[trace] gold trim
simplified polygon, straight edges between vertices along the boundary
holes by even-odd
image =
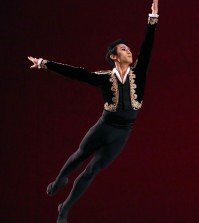
[[[109,80],[112,84],[111,90],[113,93],[112,102],[113,102],[112,104],[108,104],[108,103],[107,101],[104,105],[104,109],[108,111],[115,112],[116,112],[117,106],[118,106],[119,96],[118,85],[116,75],[112,72],[111,71],[111,75],[109,79]]]
[[[104,71],[97,71],[93,73],[100,75],[105,74],[103,75],[108,74],[112,74],[112,71],[111,70],[108,70]]]
[[[158,18],[152,17],[148,17],[148,24],[153,25],[158,23]]]
[[[136,87],[135,80],[136,76],[133,72],[132,70],[129,75],[130,91],[131,104],[134,110],[137,110],[141,108],[142,106],[142,102],[143,101],[139,102],[136,100],[137,98],[136,90],[137,86]]]
[[[46,63],[49,62],[47,60],[43,59],[40,65],[40,68],[47,69]]]

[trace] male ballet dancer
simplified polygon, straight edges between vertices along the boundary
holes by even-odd
[[[95,177],[100,171],[108,166],[121,152],[126,144],[134,123],[142,104],[146,79],[147,70],[152,50],[155,30],[158,19],[158,0],[153,0],[152,9],[152,14],[149,14],[146,36],[142,45],[138,59],[132,67],[133,59],[132,54],[128,44],[125,40],[118,40],[109,45],[106,56],[107,60],[114,68],[110,71],[90,72],[82,68],[54,62],[39,58],[28,57],[29,60],[33,62],[32,68],[39,68],[48,69],[70,78],[79,80],[101,88],[105,103],[102,115],[97,122],[87,133],[81,142],[77,151],[72,154],[66,162],[58,175],[54,181],[47,186],[47,193],[49,196],[53,196],[58,190],[66,185],[68,181],[68,176],[75,170],[80,167],[83,162],[91,155],[93,155],[92,159],[88,164],[85,170],[78,176],[74,182],[73,187],[69,195],[63,203],[58,206],[59,213],[57,223],[66,223],[68,214],[70,209],[74,204],[87,189]]]

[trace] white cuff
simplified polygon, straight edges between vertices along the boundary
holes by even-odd
[[[40,70],[41,66],[43,60],[44,59],[40,58],[38,60],[38,67]]]
[[[158,18],[159,16],[160,15],[151,13],[150,15],[149,13],[149,17]]]

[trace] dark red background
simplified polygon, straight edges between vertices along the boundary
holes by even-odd
[[[30,70],[27,56],[42,57],[56,61],[84,67],[92,71],[111,68],[105,60],[106,45],[117,38],[124,38],[128,40],[136,58],[144,36],[147,19],[147,15],[150,11],[151,1],[138,0],[130,1],[125,0],[121,1],[102,0],[97,2],[89,0],[85,1],[76,0],[70,1],[4,1],[1,5],[1,75],[0,84],[1,150],[0,223],[31,223],[56,222],[57,214],[57,205],[65,199],[72,185],[72,180],[78,173],[73,175],[67,188],[59,193],[56,197],[50,198],[45,193],[46,187],[54,178],[69,155],[77,149],[80,141],[88,129],[96,122],[102,111],[103,103],[100,92],[94,87],[64,78],[51,72],[40,70]],[[199,83],[198,66],[199,25],[198,0],[182,1],[168,1],[160,1],[160,18],[156,35],[155,46],[149,72],[144,104],[127,147],[122,154],[107,170],[100,173],[84,196],[73,208],[70,215],[69,222],[106,223],[112,222],[117,223],[190,223],[199,222],[199,153],[198,148],[199,116],[198,87]]]

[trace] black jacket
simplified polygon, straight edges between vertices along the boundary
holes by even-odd
[[[75,67],[70,65],[57,63],[51,61],[47,61],[46,65],[48,69],[63,75],[63,76],[89,83],[89,84],[100,87],[102,91],[104,98],[104,109],[108,111],[116,112],[118,108],[120,94],[118,84],[118,80],[115,74],[111,70],[105,71],[94,72],[90,72],[83,68],[79,67]],[[149,63],[153,46],[154,39],[154,35],[158,19],[149,17],[145,38],[143,43],[141,47],[140,53],[135,65],[131,69],[128,75],[127,81],[129,82],[129,91],[128,93],[130,97],[130,102],[133,110],[140,109],[142,104],[146,79],[147,70]]]

